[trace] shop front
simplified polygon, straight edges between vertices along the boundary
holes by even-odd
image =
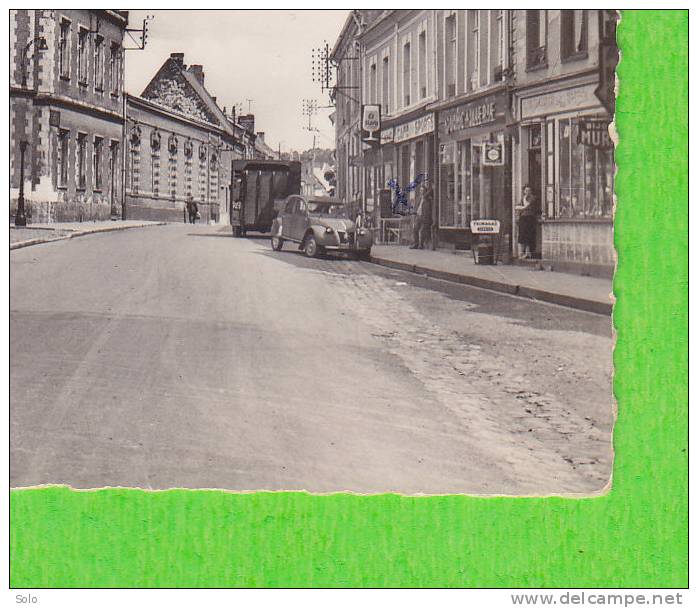
[[[519,97],[520,128],[515,186],[519,191],[528,183],[540,203],[540,227],[536,247],[539,257],[556,263],[557,268],[583,271],[602,276],[611,276],[614,262],[612,232],[614,163],[614,147],[608,131],[611,118],[593,93],[597,83],[577,84],[553,91],[530,92]]]
[[[439,241],[441,245],[452,246],[459,249],[469,248],[472,242],[470,221],[480,219],[495,219],[500,221],[502,253],[506,254],[510,249],[512,227],[511,196],[511,140],[506,131],[506,115],[507,99],[506,92],[501,91],[464,103],[443,109],[438,112],[439,165],[438,212]]]

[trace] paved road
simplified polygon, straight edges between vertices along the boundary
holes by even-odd
[[[608,318],[419,277],[361,262],[332,259],[310,260],[292,251],[272,252],[267,239],[234,239],[220,227],[174,225],[83,237],[11,252],[11,486],[64,483],[81,488],[116,486],[290,490],[427,493],[542,494],[600,491],[609,479],[611,467],[611,334]]]

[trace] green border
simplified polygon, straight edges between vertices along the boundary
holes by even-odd
[[[614,317],[617,330],[615,389],[619,411],[615,434],[616,456],[613,489],[608,496],[589,499],[548,499],[450,497],[410,498],[388,495],[366,497],[347,495],[315,496],[299,493],[230,494],[216,491],[174,491],[106,490],[77,493],[61,487],[11,491],[11,585],[17,587],[387,586],[682,587],[687,586],[687,254],[688,250],[687,185],[688,11],[624,12],[618,33],[622,56],[617,120],[619,133],[616,232],[619,266],[614,283],[617,300]]]

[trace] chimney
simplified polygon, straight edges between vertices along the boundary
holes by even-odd
[[[181,67],[184,68],[186,67],[183,60],[184,58],[184,53],[171,53],[170,58]]]
[[[204,74],[202,65],[191,65],[188,70],[191,74],[192,73],[199,83],[203,86],[204,84]]]
[[[265,132],[257,132],[256,137],[263,143],[265,143]]]

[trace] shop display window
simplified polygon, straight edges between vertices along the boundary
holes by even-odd
[[[450,228],[469,228],[471,220],[480,218],[481,178],[481,141],[465,140],[443,144],[441,156],[441,203],[440,226]]]
[[[613,170],[613,151],[594,147],[578,143],[580,118],[572,118],[559,120],[559,180],[557,218],[610,218],[612,214]]]

